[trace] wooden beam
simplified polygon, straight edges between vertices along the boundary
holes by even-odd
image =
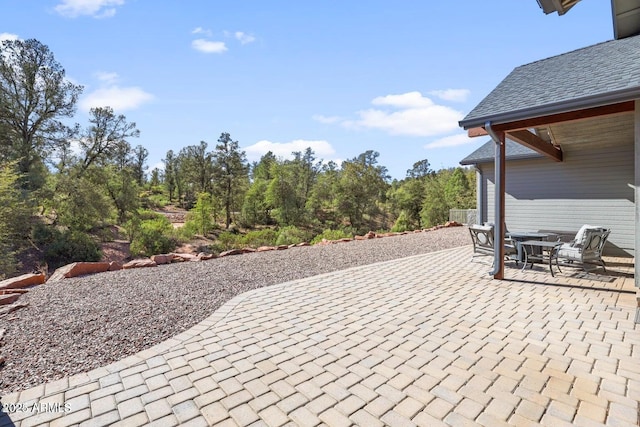
[[[487,136],[488,134],[486,130],[482,127],[478,127],[476,128],[472,128],[468,129],[468,137],[472,138],[474,137],[483,136]]]
[[[499,124],[491,125],[495,131],[500,131],[509,132],[515,130],[526,129],[560,123],[574,121],[586,120],[595,117],[631,112],[635,110],[635,101],[629,101],[621,103],[568,112],[549,115]]]
[[[507,137],[533,150],[550,158],[555,161],[559,162],[563,162],[563,153],[560,149],[545,141],[536,135],[527,130],[517,130],[513,131],[507,132]]]

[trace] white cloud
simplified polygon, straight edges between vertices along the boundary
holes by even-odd
[[[84,15],[88,15],[97,18],[105,18],[114,16],[116,13],[116,6],[120,6],[124,4],[126,0],[62,0],[62,2],[55,7],[56,12],[64,16],[73,18]]]
[[[211,31],[207,29],[203,29],[202,27],[196,27],[193,31],[192,29],[192,34],[203,34],[203,35],[211,37],[212,36],[212,32]]]
[[[463,118],[463,113],[449,107],[436,104],[430,99],[424,96],[419,92],[409,92],[404,94],[383,96],[372,99],[372,104],[377,106],[390,107],[386,109],[373,108],[356,112],[360,119],[342,121],[342,125],[348,128],[365,128],[382,130],[392,135],[423,136],[432,136],[447,133],[458,129],[458,121]]]
[[[119,78],[118,74],[114,72],[103,72],[101,71],[94,74],[97,79],[108,84],[113,84],[117,82]]]
[[[344,127],[352,129],[376,129],[381,130],[391,135],[400,135],[424,137],[445,134],[458,129],[458,121],[463,118],[463,113],[447,106],[437,104],[429,98],[416,91],[400,94],[393,94],[376,97],[370,103],[377,107],[356,112],[358,117],[354,119],[345,119],[335,116],[314,115],[313,119],[324,124],[338,123]]]
[[[342,119],[338,116],[326,116],[317,114],[312,116],[312,119],[321,123],[328,124],[336,123],[341,121]]]
[[[267,140],[262,140],[252,145],[243,148],[247,155],[248,161],[257,161],[265,154],[270,151],[277,157],[288,158],[292,158],[291,152],[302,152],[307,148],[311,148],[314,152],[317,158],[322,158],[326,159],[336,153],[330,143],[324,140],[306,140],[300,139],[285,143],[272,142]]]
[[[468,144],[477,141],[471,138],[465,133],[459,134],[452,135],[438,139],[424,146],[424,148],[429,149],[435,148],[450,147]]]
[[[192,41],[192,47],[197,50],[206,53],[222,53],[228,50],[226,46],[224,42],[215,41],[211,41],[203,39],[197,39]]]
[[[109,87],[98,89],[90,93],[81,99],[79,103],[81,109],[87,111],[95,107],[104,107],[108,106],[113,108],[116,115],[122,111],[135,109],[143,104],[152,100],[154,96],[137,87],[126,87],[122,88],[114,85]]]
[[[430,91],[429,94],[435,96],[439,98],[447,101],[460,102],[466,102],[467,98],[470,93],[470,91],[466,89],[446,89],[444,90],[438,90]]]
[[[433,103],[429,98],[423,97],[421,93],[417,91],[414,91],[398,95],[390,95],[374,98],[371,103],[374,105],[385,105],[400,108],[425,108],[434,105]]]
[[[242,45],[250,43],[254,41],[255,41],[255,37],[249,34],[239,31],[238,31],[234,33],[234,36]]]
[[[0,42],[6,40],[17,40],[18,38],[18,36],[14,34],[3,32],[4,33],[0,33]]]

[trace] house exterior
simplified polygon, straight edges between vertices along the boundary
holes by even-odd
[[[496,236],[503,236],[505,221],[510,229],[548,229],[575,230],[585,223],[612,228],[608,253],[635,256],[635,249],[640,243],[640,207],[636,202],[640,197],[640,34],[640,4],[627,0],[611,0],[616,39],[517,67],[459,123],[472,136],[488,135],[492,141],[464,159],[461,163],[475,165],[479,174],[480,220],[492,220],[497,224]],[[510,156],[507,150],[509,139],[532,150],[526,155]],[[496,266],[492,274],[499,279],[503,278],[503,260],[500,253],[501,245],[496,245]],[[564,3],[569,9],[576,1],[540,1],[541,6]],[[639,282],[639,267],[636,262],[636,286]]]
[[[605,255],[616,256],[634,256],[635,236],[635,209],[633,184],[634,178],[634,150],[633,135],[621,133],[615,136],[611,131],[606,141],[596,140],[585,150],[585,141],[579,148],[574,145],[566,145],[563,150],[563,162],[554,162],[533,150],[510,140],[506,141],[505,223],[510,231],[539,230],[577,231],[583,224],[601,225],[612,230],[605,248]],[[494,153],[494,141],[489,141],[459,163],[474,166],[476,170],[478,223],[495,222],[495,208],[492,202],[495,198]]]

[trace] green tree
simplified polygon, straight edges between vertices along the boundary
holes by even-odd
[[[274,166],[278,161],[273,153],[269,151],[261,157],[260,161],[252,163],[251,172],[251,177],[252,181],[247,191],[244,196],[242,208],[242,220],[245,226],[253,227],[257,224],[269,225],[273,223],[271,216],[271,211],[272,207],[268,201],[267,196],[268,187],[273,177],[272,172]]]
[[[301,225],[308,222],[307,204],[310,200],[318,175],[321,169],[321,162],[316,162],[315,155],[311,148],[307,148],[304,152],[292,152],[293,159],[273,165],[270,171],[273,177],[268,187],[267,197],[269,203],[274,207],[274,214],[280,225]],[[312,206],[309,205],[309,212]]]
[[[174,154],[173,150],[169,150],[166,154],[165,159],[163,159],[164,167],[164,182],[166,186],[169,197],[169,202],[172,203],[173,201],[177,183],[176,170],[176,158]]]
[[[295,171],[290,163],[282,162],[272,164],[271,171],[272,178],[268,185],[266,193],[266,201],[267,205],[272,207],[272,214],[280,226],[295,225],[301,222],[301,218],[303,211],[300,210],[295,191],[296,183]]]
[[[311,217],[317,220],[324,225],[335,225],[338,221],[338,197],[340,174],[337,164],[332,160],[322,166],[312,190],[306,205]]]
[[[3,255],[0,258],[0,280],[8,277],[15,272],[17,265],[15,255],[20,250],[22,245],[26,240],[25,236],[28,234],[28,220],[31,216],[31,212],[28,206],[25,202],[19,189],[19,175],[16,170],[16,165],[14,162],[0,165],[0,251]]]
[[[45,161],[68,130],[61,119],[73,116],[78,98],[84,88],[68,81],[65,77],[65,70],[55,59],[53,54],[47,46],[34,39],[27,40],[4,40],[0,45],[0,129],[0,153],[4,160],[17,160],[23,188],[33,190],[41,187],[45,183],[42,174],[45,169],[43,165]]]
[[[340,211],[348,220],[352,227],[362,231],[366,225],[375,225],[374,218],[380,211],[378,202],[384,201],[386,191],[388,187],[388,177],[386,167],[377,164],[378,152],[369,150],[348,161],[343,162],[339,184],[338,207]]]
[[[134,159],[133,166],[133,170],[134,176],[139,186],[143,186],[146,180],[145,178],[147,167],[146,163],[148,158],[149,153],[147,149],[140,145],[137,145],[133,150],[133,155]]]
[[[438,173],[438,174],[428,179],[425,183],[425,197],[421,211],[421,218],[425,226],[432,226],[446,222],[448,220],[450,207],[447,201],[444,188],[444,183],[445,179],[442,173]]]
[[[78,175],[81,175],[93,165],[102,166],[113,161],[114,158],[119,157],[116,161],[122,161],[122,143],[132,137],[138,137],[140,133],[136,126],[136,122],[127,122],[125,115],[116,115],[111,107],[97,107],[90,110],[89,126],[81,133],[81,137],[79,141],[80,148],[82,152],[82,158],[79,167]],[[127,151],[131,151],[129,146]]]
[[[229,133],[222,133],[218,140],[213,156],[213,171],[214,179],[216,184],[214,192],[221,200],[225,214],[225,228],[228,229],[231,223],[232,212],[242,206],[242,193],[246,188],[248,181],[248,168],[246,164],[246,159],[245,152],[240,150],[238,142],[232,140]]]
[[[212,195],[209,193],[203,192],[198,194],[197,201],[194,207],[189,213],[187,217],[187,222],[193,223],[193,227],[203,236],[206,236],[214,227],[214,222],[215,206]]]

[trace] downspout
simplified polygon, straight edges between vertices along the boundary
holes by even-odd
[[[505,151],[504,142],[504,133],[501,138],[491,127],[491,121],[485,122],[485,129],[495,144],[495,158],[494,162],[495,178],[495,192],[494,196],[495,202],[494,217],[494,258],[493,269],[489,274],[498,279],[502,279],[503,272],[504,252],[504,226],[505,222],[503,217],[504,195],[504,187],[503,189],[504,178],[503,174],[504,170],[504,155]]]
[[[483,179],[483,173],[481,169],[478,164],[475,164],[474,167],[476,174],[476,207],[477,211],[475,223],[479,224],[483,224],[484,220],[483,211],[484,213],[484,202]]]

